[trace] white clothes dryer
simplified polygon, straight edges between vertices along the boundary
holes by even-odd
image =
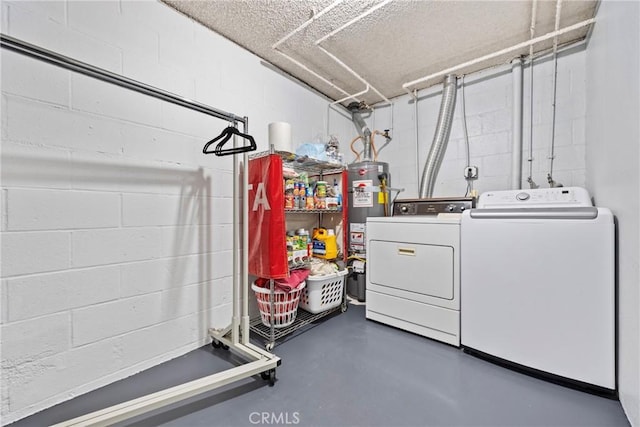
[[[560,188],[488,192],[481,195],[477,208],[462,214],[461,231],[461,340],[464,350],[554,381],[600,393],[611,394],[616,389],[615,370],[615,323],[614,220],[609,209],[592,206],[591,198],[584,188]]]
[[[366,318],[456,346],[460,346],[460,228],[461,212],[472,207],[472,200],[425,199],[397,201],[394,206],[394,217],[367,218],[367,226]]]

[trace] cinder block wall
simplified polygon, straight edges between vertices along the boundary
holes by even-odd
[[[470,164],[478,167],[479,176],[473,187],[479,191],[510,189],[511,176],[513,83],[510,64],[472,74],[465,78],[465,91],[467,126],[470,146]],[[442,84],[418,93],[418,139],[416,151],[415,105],[408,95],[395,99],[392,115],[391,107],[378,108],[370,121],[379,130],[393,127],[393,141],[380,153],[379,160],[389,163],[393,187],[406,188],[401,198],[417,197],[422,172],[433,139],[442,96]],[[585,186],[585,144],[586,84],[585,49],[583,45],[571,48],[559,54],[556,107],[554,179],[566,186]],[[548,187],[546,176],[549,170],[553,90],[553,62],[549,56],[535,61],[533,84],[533,180],[541,187]],[[455,114],[449,142],[434,189],[434,197],[464,196],[466,189],[463,172],[467,162],[462,120],[462,92],[459,78]],[[523,188],[528,188],[530,128],[530,70],[526,65],[524,69],[523,144]],[[378,147],[382,144],[382,138],[378,137]]]
[[[2,269],[1,295],[2,347],[2,423],[7,423],[184,353],[205,343],[207,327],[226,325],[231,312],[232,159],[201,155],[201,147],[227,125],[221,121],[3,50],[2,55],[2,191],[1,195]],[[327,99],[264,66],[259,59],[158,2],[3,1],[2,6],[2,32],[89,63],[248,118],[261,150],[267,149],[267,124],[273,121],[292,122],[295,144],[326,138],[327,120],[340,141],[347,160],[352,160],[346,144],[357,134],[353,125],[336,112],[327,118]],[[468,76],[466,94],[468,128],[471,145],[471,164],[480,167],[479,192],[510,187],[512,83],[509,66]],[[419,93],[418,110],[419,139],[416,151],[414,106],[407,96],[395,99],[392,107],[379,108],[367,121],[371,129],[392,129],[393,139],[378,160],[389,162],[393,186],[407,188],[402,197],[417,196],[421,172],[432,140],[441,97],[439,86]],[[559,56],[555,179],[565,185],[585,185],[585,53],[576,47]],[[552,62],[540,59],[534,70],[534,181],[545,187],[550,137]],[[452,136],[435,189],[435,196],[464,195],[463,168],[466,164],[461,119],[461,94],[459,90]],[[529,72],[525,69],[524,147],[523,180],[528,174]]]
[[[227,326],[231,314],[232,158],[201,155],[202,146],[225,128],[228,123],[2,49],[2,215],[1,220],[2,242],[2,424],[6,424],[47,407],[190,351],[207,342],[206,328]],[[55,1],[48,2],[2,1],[2,32],[20,39],[235,114],[249,117],[250,133],[256,138],[260,150],[267,150],[267,124],[274,121],[291,122],[295,144],[327,137],[327,99],[263,65],[260,59],[158,2],[109,1],[101,2]],[[352,135],[352,124],[336,114],[330,117],[331,131],[344,141]]]

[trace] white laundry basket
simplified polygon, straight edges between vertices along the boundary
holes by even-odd
[[[252,283],[251,288],[255,293],[259,310],[261,315],[261,319],[263,324],[270,327],[272,319],[274,328],[282,328],[293,324],[296,318],[301,294],[307,283],[303,282],[298,288],[287,292],[275,289],[273,295],[273,316],[271,316],[270,289],[259,287]]]
[[[303,291],[300,297],[300,307],[306,311],[315,314],[340,306],[342,302],[345,278],[348,272],[346,269],[329,275],[317,276],[311,276],[307,277],[306,282],[307,286]]]

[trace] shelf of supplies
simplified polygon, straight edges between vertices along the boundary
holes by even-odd
[[[293,332],[302,327],[314,322],[315,321],[327,316],[332,313],[340,310],[344,311],[346,309],[346,305],[343,301],[343,305],[315,314],[310,313],[300,308],[297,313],[295,321],[289,326],[282,328],[275,328],[273,337],[274,341],[279,339]],[[270,327],[263,324],[260,315],[250,320],[250,330],[266,340],[272,340]]]
[[[285,213],[303,214],[308,213],[318,214],[335,213],[340,213],[343,211],[340,209],[288,209],[284,209]]]
[[[318,160],[304,156],[299,156],[293,153],[282,151],[276,151],[272,152],[268,151],[264,151],[249,155],[249,159],[257,159],[272,154],[279,155],[283,161],[283,166],[292,168],[298,171],[302,171],[314,174],[333,174],[342,172],[345,167],[341,164]]]
[[[281,151],[272,151],[254,152],[248,155],[250,160],[255,160],[268,158],[269,161],[256,162],[271,165],[271,160],[275,160],[280,167],[279,157],[282,161],[282,167],[288,169],[301,175],[306,172],[310,181],[323,180],[326,175],[341,175],[333,178],[334,185],[340,180],[340,193],[345,194],[346,190],[347,174],[345,166],[339,163],[335,163],[313,159],[306,156],[298,156],[293,153]],[[265,347],[269,350],[273,349],[276,341],[304,326],[339,310],[345,311],[347,307],[346,302],[346,285],[344,283],[341,306],[315,314],[310,313],[302,309],[298,310],[296,318],[292,324],[282,328],[278,328],[273,325],[264,325],[260,316],[250,320],[250,331],[266,339]],[[276,228],[282,228],[282,235],[286,233],[285,224],[288,221],[296,222],[302,219],[302,214],[314,214],[318,216],[314,223],[321,226],[324,218],[332,224],[346,224],[348,207],[348,201],[343,198],[341,208],[331,209],[285,209],[284,206],[280,207],[286,215],[285,223],[278,223]],[[290,270],[310,267],[309,262],[294,263],[288,259]],[[283,170],[281,174],[275,174],[270,178],[288,179]],[[343,232],[343,247],[346,247],[346,236]],[[281,183],[274,183],[273,188],[279,187]],[[331,186],[327,185],[327,196],[332,193],[328,190]]]

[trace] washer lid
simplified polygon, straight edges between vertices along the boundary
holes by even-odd
[[[471,210],[470,213],[471,218],[478,219],[570,219],[577,220],[582,219],[586,220],[595,219],[598,215],[598,209],[594,207],[559,208],[551,207],[549,208],[520,208],[480,209]]]
[[[590,196],[586,189],[579,187],[559,187],[557,188],[527,189],[517,190],[493,191],[482,193],[477,204],[477,208],[488,209],[538,208],[562,208],[589,207],[593,206]]]

